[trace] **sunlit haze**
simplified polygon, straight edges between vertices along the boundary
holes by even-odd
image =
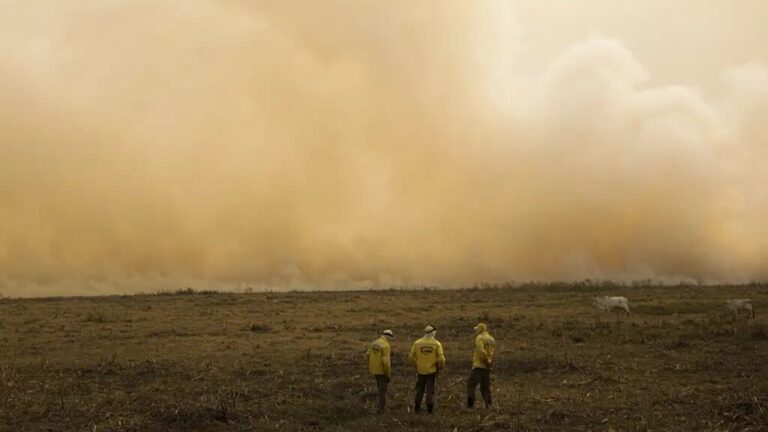
[[[15,296],[129,293],[189,287],[224,289],[348,289],[430,284],[453,287],[483,282],[592,279],[721,282],[765,280],[768,274],[768,2],[761,0],[536,0],[394,1],[86,0],[56,1],[0,0],[0,294]]]

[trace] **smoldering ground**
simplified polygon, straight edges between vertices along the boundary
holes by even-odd
[[[177,286],[372,287],[414,283],[460,285],[480,281],[591,278],[721,281],[743,281],[766,278],[768,182],[768,76],[758,25],[746,37],[728,42],[751,58],[706,65],[718,79],[709,85],[660,82],[618,34],[581,33],[539,65],[528,61],[540,42],[520,18],[515,2],[351,2],[253,2],[197,0],[186,2],[81,1],[62,7],[56,2],[1,2],[0,25],[0,274],[3,294],[22,295],[124,292]],[[764,13],[762,6],[741,6],[739,19]],[[665,23],[697,18],[693,5],[688,18],[665,11]],[[644,56],[658,69],[670,61],[644,50]]]

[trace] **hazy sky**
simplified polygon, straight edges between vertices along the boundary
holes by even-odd
[[[737,282],[768,278],[768,2],[761,0],[484,0],[446,1],[283,0],[279,1],[211,0],[0,0],[0,293],[16,296],[134,292],[181,288],[350,288],[422,283],[456,286],[484,281],[602,278]]]

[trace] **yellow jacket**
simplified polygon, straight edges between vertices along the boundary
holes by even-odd
[[[391,379],[391,347],[388,340],[385,336],[381,336],[380,338],[374,341],[369,345],[367,353],[368,357],[368,367],[371,374],[376,375],[385,375]]]
[[[475,348],[473,356],[473,368],[481,368],[486,369],[490,368],[493,358],[496,340],[486,331],[482,331],[475,339]]]
[[[423,337],[414,342],[409,355],[409,362],[416,367],[418,374],[425,375],[432,374],[440,371],[445,368],[445,359],[442,344],[434,338],[427,337]]]

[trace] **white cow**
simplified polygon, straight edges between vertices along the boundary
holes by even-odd
[[[733,320],[735,321],[741,311],[747,311],[748,317],[750,313],[753,319],[755,316],[754,311],[751,299],[731,299],[726,301],[726,307],[733,315]]]
[[[618,321],[619,311],[622,310],[626,313],[627,317],[630,315],[629,303],[626,297],[620,296],[604,296],[602,297],[597,297],[593,298],[593,304],[598,310],[598,321],[599,319],[599,311],[609,312],[613,311],[616,312],[617,321]]]

